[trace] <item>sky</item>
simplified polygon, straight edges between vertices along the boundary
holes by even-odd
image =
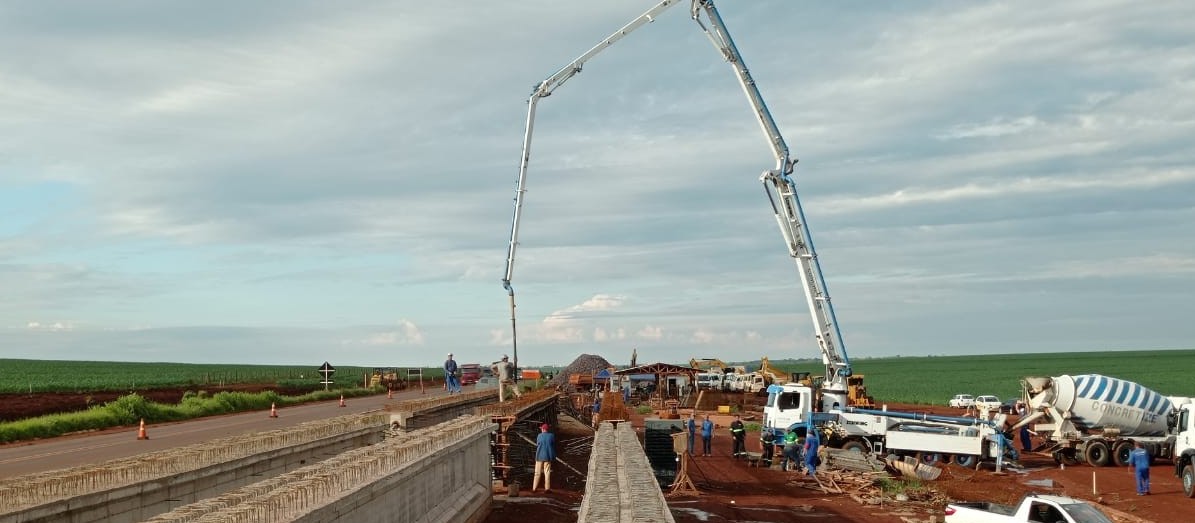
[[[459,361],[491,362],[512,351],[509,301],[502,286],[530,89],[655,4],[647,0],[390,2],[16,2],[0,4],[0,357],[250,364],[437,365],[451,351]],[[793,175],[849,357],[1192,348],[1195,244],[1195,3],[1179,1],[955,2],[722,1],[720,12],[792,153],[800,161]],[[626,365],[634,349],[640,363],[710,357],[731,361],[817,357],[811,315],[758,176],[774,166],[770,148],[734,75],[681,3],[590,60],[581,72],[538,103],[514,273],[520,365],[565,365],[584,352]]]

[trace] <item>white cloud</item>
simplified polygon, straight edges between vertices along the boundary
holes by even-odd
[[[447,345],[459,354],[512,345],[502,273],[529,88],[645,9],[640,0],[569,4],[540,0],[508,4],[467,0],[460,3],[366,3],[353,10],[302,1],[280,11],[242,7],[214,10],[177,4],[86,7],[64,14],[52,6],[0,10],[0,133],[7,137],[0,145],[0,330],[27,356],[86,354],[94,335],[113,358],[243,358],[325,360],[330,346],[365,363],[420,355],[403,349]],[[1195,222],[1195,46],[1189,36],[1195,3],[1030,3],[826,5],[763,0],[719,6],[799,165],[794,176],[848,345],[858,354],[1185,345],[1195,325],[1177,316],[1190,293]],[[514,283],[519,292],[520,357],[567,363],[577,347],[624,356],[634,344],[644,360],[687,361],[696,344],[713,357],[813,355],[803,295],[757,179],[772,162],[770,151],[727,65],[679,7],[598,56],[576,77],[539,105]],[[1004,292],[1024,294],[1023,284],[1038,292],[1030,303],[994,311]],[[817,20],[793,32],[792,19]]]
[[[424,336],[419,327],[409,320],[403,319],[398,321],[397,329],[373,333],[359,340],[359,343],[363,345],[385,346],[394,345],[424,345]]]
[[[69,322],[58,321],[47,323],[43,323],[35,321],[31,321],[26,324],[26,329],[33,331],[65,331],[74,330],[75,327],[73,323]]]
[[[1018,134],[1030,129],[1039,124],[1038,118],[1031,116],[1026,116],[1013,119],[997,118],[982,124],[962,124],[953,126],[945,132],[935,135],[936,139],[949,140],[965,138],[986,137],[995,137]]]

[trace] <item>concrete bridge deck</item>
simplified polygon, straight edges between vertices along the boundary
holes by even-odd
[[[618,523],[661,522],[671,523],[675,521],[671,513],[638,437],[630,423],[615,424],[606,422],[600,424],[591,452],[585,493],[578,513],[578,523]]]

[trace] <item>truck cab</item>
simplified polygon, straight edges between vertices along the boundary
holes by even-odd
[[[476,363],[468,363],[460,365],[461,378],[461,384],[464,385],[475,384],[482,376],[482,372],[481,365]]]
[[[1173,414],[1174,418],[1172,422],[1174,441],[1174,459],[1176,475],[1182,479],[1183,491],[1188,498],[1195,498],[1195,418],[1191,411],[1195,408],[1195,404],[1188,400],[1185,404],[1178,404]]]
[[[811,388],[805,385],[791,383],[782,385],[772,385],[767,388],[768,397],[765,404],[763,420],[761,430],[770,430],[775,435],[782,436],[785,430],[807,423],[812,410],[813,400],[813,392]]]
[[[720,372],[702,372],[695,375],[697,389],[704,390],[721,390],[723,382],[724,374]]]

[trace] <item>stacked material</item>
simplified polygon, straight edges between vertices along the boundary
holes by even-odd
[[[570,375],[579,374],[590,375],[608,369],[613,366],[605,359],[597,355],[583,354],[578,357],[569,365],[562,370],[548,382],[548,387],[551,388],[559,387],[564,388],[572,388],[568,381]]]

